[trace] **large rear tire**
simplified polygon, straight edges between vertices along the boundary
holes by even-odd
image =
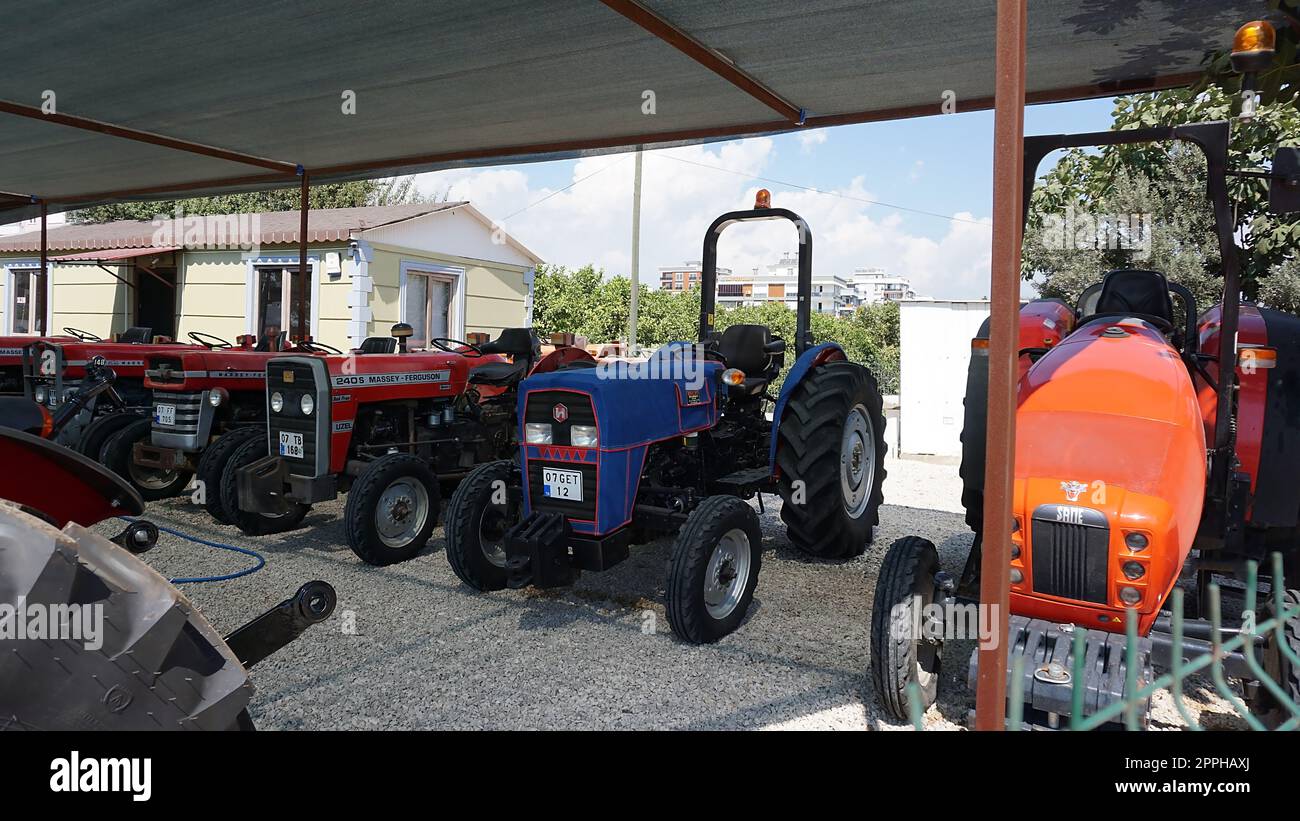
[[[682,639],[693,644],[714,642],[734,631],[744,619],[755,593],[761,564],[761,534],[756,513],[747,503],[737,497],[720,495],[706,498],[689,516],[673,547],[667,584],[666,611],[671,628]]]
[[[209,514],[218,522],[224,524],[234,524],[235,520],[229,511],[237,508],[237,504],[231,505],[228,511],[222,497],[221,481],[226,466],[237,449],[249,441],[266,437],[266,430],[262,427],[240,427],[225,433],[203,450],[195,475],[202,490],[202,503]]]
[[[90,613],[98,636],[89,642],[85,632],[70,640],[50,641],[30,637],[0,639],[0,729],[96,730],[237,729],[251,723],[244,712],[253,692],[247,672],[221,637],[180,592],[142,561],[106,539],[72,523],[62,531],[8,504],[0,506],[0,604],[50,607],[52,612]],[[76,611],[52,610],[78,604]]]
[[[446,514],[446,554],[451,567],[460,580],[480,592],[500,590],[507,586],[506,556],[504,550],[505,532],[521,519],[520,474],[517,465],[509,459],[482,465],[465,477],[452,495]],[[501,493],[505,493],[504,503],[499,503]]]
[[[358,478],[348,493],[345,511],[345,529],[349,546],[359,558],[371,565],[386,566],[413,558],[424,548],[436,524],[440,500],[438,479],[425,460],[409,454],[390,454],[375,461]]]
[[[854,363],[838,361],[817,366],[794,390],[788,402],[778,430],[777,464],[780,470],[779,488],[783,503],[781,513],[791,542],[804,552],[827,559],[860,555],[872,539],[882,501],[885,451],[883,405],[876,380],[867,369]]]
[[[139,418],[124,426],[110,437],[103,447],[103,464],[133,485],[145,501],[154,501],[175,496],[181,492],[193,477],[190,471],[177,468],[161,470],[136,464],[134,458],[134,446],[140,442],[148,443],[151,439],[152,419]]]
[[[254,437],[238,446],[227,461],[222,473],[219,502],[223,510],[245,535],[257,537],[287,531],[299,525],[310,510],[310,505],[292,502],[287,513],[274,515],[242,510],[239,506],[237,483],[238,471],[267,455],[267,443],[260,437]]]
[[[910,684],[917,684],[923,711],[935,702],[942,659],[942,642],[915,635],[915,626],[923,621],[919,609],[935,600],[935,578],[940,568],[937,551],[933,543],[920,537],[910,536],[895,541],[885,556],[878,579],[872,609],[870,643],[871,677],[881,705],[894,719],[907,720],[910,716],[907,691]]]

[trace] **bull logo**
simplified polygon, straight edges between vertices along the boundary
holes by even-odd
[[[557,423],[562,423],[566,421],[569,415],[567,407],[563,404],[556,404],[553,408],[552,414],[554,419]]]
[[[1079,501],[1081,495],[1088,487],[1086,484],[1071,480],[1072,481],[1062,481],[1060,484],[1061,488],[1065,495],[1067,501],[1071,502],[1075,502]]]

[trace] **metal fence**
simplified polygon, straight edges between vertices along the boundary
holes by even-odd
[[[1300,657],[1287,634],[1287,622],[1300,616],[1300,603],[1287,603],[1282,554],[1273,553],[1270,592],[1272,617],[1263,621],[1255,620],[1256,606],[1266,600],[1259,593],[1257,562],[1247,562],[1242,625],[1229,628],[1224,627],[1219,584],[1208,585],[1211,652],[1185,662],[1180,651],[1185,628],[1184,591],[1176,587],[1171,594],[1171,617],[1174,652],[1170,653],[1171,668],[1148,683],[1139,682],[1139,641],[1136,612],[1129,610],[1126,621],[1126,677],[1124,697],[1090,714],[1085,714],[1085,645],[1087,629],[1076,626],[1073,634],[1071,710],[1067,727],[1072,730],[1092,730],[1118,721],[1128,730],[1142,729],[1142,715],[1156,691],[1169,691],[1176,711],[1190,730],[1204,730],[1185,701],[1184,688],[1189,678],[1207,671],[1216,691],[1253,731],[1271,729],[1230,686],[1224,660],[1239,651],[1253,677],[1268,694],[1280,717],[1273,730],[1300,730],[1300,704],[1267,672],[1256,653],[1256,637],[1271,638],[1282,658],[1284,669],[1300,670]],[[1007,729],[1018,730],[1024,728],[1023,655],[1014,658],[1008,689]],[[924,729],[923,708],[918,686],[913,682],[908,688],[911,723],[918,730]]]

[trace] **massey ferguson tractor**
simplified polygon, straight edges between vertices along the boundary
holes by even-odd
[[[266,392],[265,371],[267,361],[288,351],[310,354],[340,353],[335,348],[305,340],[290,348],[286,332],[257,341],[252,335],[238,337],[238,347],[213,335],[196,332],[190,335],[202,348],[185,348],[146,356],[143,387],[152,394],[152,417],[134,416],[104,446],[101,462],[129,480],[147,501],[166,498],[180,492],[196,474],[201,484],[204,506],[217,520],[230,525],[234,518],[221,506],[219,493],[208,492],[219,485],[222,470],[236,444],[265,437]],[[224,445],[219,449],[207,447],[219,436]]]
[[[1290,580],[1300,578],[1297,545],[1300,534],[1300,317],[1243,302],[1227,175],[1271,179],[1271,209],[1281,214],[1300,210],[1300,149],[1279,149],[1269,172],[1228,169],[1229,122],[1029,138],[1025,139],[1025,215],[1040,161],[1052,151],[1067,148],[1180,141],[1204,152],[1223,277],[1223,301],[1199,316],[1193,295],[1154,270],[1117,270],[1107,273],[1071,307],[1057,301],[1031,301],[1020,312],[1020,356],[1010,554],[1010,629],[1007,674],[1021,656],[1026,721],[1051,727],[1072,714],[1072,691],[1083,690],[1086,716],[1126,698],[1126,675],[1145,685],[1154,680],[1153,668],[1213,653],[1208,593],[1212,574],[1247,579],[1247,561],[1257,562],[1274,587],[1258,623],[1278,614],[1279,602],[1291,603],[1278,631],[1255,636],[1248,652],[1262,659],[1271,681],[1260,681],[1240,651],[1222,659],[1227,673],[1243,680],[1261,715],[1291,719],[1283,704],[1300,702],[1300,596],[1272,572],[1271,554],[1281,551]],[[943,649],[941,615],[946,604],[977,604],[982,543],[988,360],[987,327],[973,343],[968,380],[961,470],[967,521],[975,532],[974,546],[960,578],[941,569],[935,545],[910,536],[893,543],[882,565],[872,614],[872,678],[883,707],[899,719],[908,717],[908,686],[915,685],[926,707],[935,700]],[[1168,606],[1179,576],[1196,582],[1197,611],[1175,641]],[[1129,612],[1137,615],[1137,671],[1128,671],[1124,637]],[[1084,681],[1072,681],[1074,632],[1086,630]],[[978,652],[968,665],[973,682]]]
[[[724,214],[710,225],[704,241],[699,344],[671,342],[644,362],[615,361],[530,376],[519,393],[520,458],[480,466],[457,488],[447,511],[447,556],[458,578],[477,591],[571,585],[582,570],[605,571],[628,557],[629,547],[676,533],[667,585],[667,616],[678,637],[693,643],[713,642],[739,626],[754,596],[762,557],[758,516],[746,500],[764,493],[780,494],[789,539],[798,547],[820,557],[857,556],[871,540],[882,500],[884,424],[876,379],[832,342],[813,345],[810,328],[812,237],[806,222],[789,210],[771,207],[767,191],[760,191],[755,209]],[[777,396],[771,392],[784,363],[786,342],[761,325],[732,325],[719,334],[714,329],[717,243],[723,229],[738,222],[788,219],[799,231],[796,360]]]
[[[399,322],[392,331],[395,352],[378,352],[365,346],[347,356],[279,356],[267,363],[267,438],[248,439],[232,447],[220,481],[220,495],[236,524],[248,535],[260,535],[293,526],[302,520],[310,506],[346,494],[345,528],[349,546],[364,562],[384,566],[411,558],[424,547],[437,521],[442,485],[457,482],[477,465],[514,456],[517,385],[527,375],[595,362],[584,350],[564,346],[542,358],[539,340],[530,328],[506,328],[496,340],[477,345],[447,338],[430,339],[431,351],[407,351],[411,326]],[[233,434],[228,434],[211,447],[220,449]]]
[[[23,361],[23,351],[26,346],[38,341],[55,342],[76,342],[78,337],[65,335],[53,336],[14,335],[10,336],[0,336],[0,396],[22,396],[24,392]],[[65,334],[73,331],[76,329],[65,329]]]

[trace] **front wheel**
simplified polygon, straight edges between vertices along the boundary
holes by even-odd
[[[781,512],[791,543],[815,557],[834,558],[860,555],[871,540],[883,499],[882,490],[885,454],[883,405],[876,380],[867,369],[854,363],[838,361],[820,365],[794,389],[779,423],[777,465],[780,470],[779,489],[783,502]]]
[[[872,608],[870,641],[871,677],[882,707],[895,718],[906,721],[909,717],[908,687],[914,683],[918,689],[922,708],[926,709],[935,702],[942,658],[942,633],[927,629],[926,608],[938,599],[936,577],[940,568],[937,551],[933,543],[920,537],[910,536],[894,541],[884,559],[878,579]],[[921,624],[924,635],[916,636],[916,626]]]
[[[1293,613],[1289,619],[1285,619],[1279,628],[1269,632],[1263,652],[1263,666],[1269,677],[1282,692],[1291,706],[1284,704],[1271,692],[1261,685],[1256,708],[1265,726],[1275,729],[1296,715],[1294,708],[1300,705],[1300,665],[1296,661],[1300,656],[1300,589],[1287,589],[1283,595],[1283,607],[1289,613]],[[1270,620],[1279,615],[1271,593],[1263,609],[1263,620]]]
[[[407,560],[417,555],[427,542],[436,523],[439,500],[438,479],[424,459],[408,454],[390,454],[377,460],[364,471],[348,493],[345,514],[345,528],[349,546],[359,558],[371,565],[384,566]]]
[[[667,616],[673,631],[683,640],[695,644],[714,642],[734,631],[742,621],[753,599],[761,564],[761,536],[757,515],[747,503],[733,496],[715,496],[707,498],[692,512],[679,534],[673,548],[667,587]]]
[[[299,503],[290,503],[288,510],[280,514],[269,514],[242,510],[239,505],[238,492],[238,471],[267,456],[267,443],[261,436],[255,436],[236,447],[224,466],[219,485],[218,503],[220,508],[245,535],[257,537],[287,531],[299,525],[310,510],[310,505]]]
[[[153,501],[172,497],[180,493],[188,483],[192,475],[189,471],[176,468],[165,470],[135,464],[134,449],[137,443],[149,443],[151,439],[152,420],[148,418],[138,418],[123,427],[109,438],[103,447],[103,464],[132,484],[146,501]]]
[[[236,428],[222,435],[202,452],[197,468],[196,475],[201,493],[200,500],[209,514],[221,524],[234,524],[237,507],[237,499],[228,504],[223,500],[221,482],[226,466],[239,448],[249,441],[265,439],[265,428],[251,426]]]
[[[507,585],[505,538],[507,531],[520,520],[522,512],[519,469],[512,461],[504,460],[479,466],[461,482],[451,497],[446,516],[446,554],[453,571],[467,585],[479,591],[503,590]]]

